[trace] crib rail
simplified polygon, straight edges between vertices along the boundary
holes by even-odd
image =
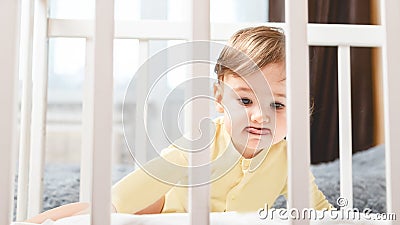
[[[18,46],[19,24],[19,5],[17,1],[10,0],[0,1],[0,29],[4,32],[0,37],[0,89],[2,93],[0,96],[0,103],[2,108],[0,111],[0,147],[1,151],[0,166],[0,184],[1,188],[0,195],[0,224],[9,224],[12,218],[13,195],[14,173],[14,160],[16,156],[16,139],[17,105],[18,69]]]
[[[339,142],[340,170],[340,183],[341,197],[345,198],[348,202],[345,208],[353,208],[353,192],[352,188],[353,184],[352,179],[352,123],[351,100],[351,69],[350,46],[346,45],[338,45],[338,75],[339,115]]]
[[[209,185],[197,185],[189,188],[188,194],[189,204],[189,221],[191,225],[208,225],[210,222],[210,218],[209,214],[210,210],[210,203],[209,199],[210,193]],[[191,15],[191,20],[190,41],[210,40],[210,0],[199,1],[193,0],[190,3]],[[202,150],[200,154],[189,153],[189,182],[192,184],[199,184],[203,178],[210,178],[211,172],[209,160],[210,156],[210,148],[208,148]],[[187,125],[190,124],[187,128],[191,137],[194,137],[197,132],[199,123],[204,115],[209,115],[210,109],[208,102],[202,102],[200,103],[196,103],[196,109],[192,106],[193,108],[188,109],[186,113],[189,119]],[[186,94],[186,98],[190,99],[199,95],[204,92],[198,90],[208,90],[212,83],[207,79],[208,82],[201,82],[195,85],[193,83]],[[197,64],[193,64],[190,68],[193,79],[200,78],[200,79],[209,74],[210,68],[210,64],[201,65]],[[196,45],[193,45],[193,54],[192,59],[197,59],[200,54],[203,55],[209,56],[211,49],[202,49],[200,53],[196,52]],[[211,130],[202,130],[202,139],[206,141],[210,140],[211,134]],[[200,167],[200,170],[193,170],[199,165],[207,165]],[[202,146],[207,146],[207,143],[202,142]]]
[[[308,13],[307,6],[307,1],[293,1],[285,0],[286,42],[286,64],[287,106],[287,116],[288,162],[288,195],[287,204],[288,208],[294,208],[301,209],[308,208],[310,204],[309,182],[302,182],[309,180],[310,153],[309,100],[309,73],[307,33]],[[294,225],[309,224],[309,220],[291,220],[290,223]],[[297,131],[302,130],[302,132]]]
[[[96,21],[47,19],[47,1],[39,0],[25,0],[25,12],[34,14],[34,21],[25,20],[23,28],[34,41],[20,46],[32,46],[32,50],[24,53],[23,74],[24,96],[22,100],[21,131],[21,143],[25,143],[20,149],[19,181],[17,218],[22,219],[40,212],[43,175],[47,88],[47,39],[54,37],[86,37],[87,59],[87,78],[85,85],[83,132],[81,186],[81,201],[95,201],[92,217],[93,224],[109,224],[109,212],[110,198],[103,196],[109,196],[111,163],[110,158],[112,121],[112,40],[116,38],[139,39],[142,62],[148,57],[148,40],[194,40],[198,39],[225,40],[234,32],[243,27],[259,25],[255,23],[227,24],[204,22],[209,11],[209,1],[193,1],[191,7],[200,4],[191,14],[192,23],[157,21],[113,21],[113,1],[97,0]],[[308,186],[298,181],[307,180],[309,163],[308,74],[308,46],[338,46],[340,141],[341,196],[349,201],[347,207],[352,208],[352,147],[351,118],[350,47],[382,47],[386,158],[387,212],[400,215],[400,164],[395,161],[400,159],[400,106],[394,99],[398,94],[397,86],[400,82],[400,65],[397,61],[400,57],[400,27],[397,23],[400,19],[400,3],[396,0],[381,0],[382,25],[307,24],[307,1],[286,0],[286,23],[262,23],[263,25],[278,26],[286,30],[288,48],[287,57],[288,103],[289,175],[289,207],[303,208],[308,206]],[[0,39],[0,57],[1,67],[0,86],[3,93],[0,98],[3,109],[0,113],[0,148],[3,152],[0,161],[0,224],[10,223],[12,197],[13,158],[16,153],[14,147],[16,119],[17,52],[17,35],[19,8],[17,1],[5,0],[0,3],[0,26],[4,32]],[[207,207],[208,201],[193,195],[199,207]],[[208,224],[208,217],[203,214],[197,214],[205,219],[198,224]],[[30,99],[25,96],[32,92],[32,110],[30,110]],[[292,221],[293,224],[309,224],[309,221]],[[27,174],[29,174],[29,189],[24,188],[27,184]],[[305,130],[300,135],[294,130]],[[400,224],[398,220],[390,223],[394,225]],[[146,143],[137,143],[144,148]],[[204,194],[208,190],[199,190]],[[145,159],[146,154],[139,156]]]
[[[400,25],[395,22],[400,20],[400,16],[399,12],[400,6],[400,2],[395,0],[387,0],[381,2],[381,7],[382,23],[384,27],[384,39],[382,48],[383,54],[382,60],[383,66],[383,83],[384,97],[385,141],[386,175],[387,209],[388,213],[394,213],[400,216],[400,165],[398,161],[400,158],[400,116],[400,103],[395,99],[398,94],[396,90],[399,83],[400,85],[400,65],[398,62],[400,55],[400,44],[398,41],[400,37]],[[397,220],[392,223],[396,225],[400,224],[400,220]]]
[[[33,25],[35,29],[31,27],[29,28],[33,30],[33,42],[32,55],[29,57],[32,57],[32,103],[30,141],[29,178],[28,187],[28,193],[27,216],[31,217],[39,213],[42,208],[43,186],[43,176],[45,160],[46,121],[47,115],[47,97],[48,69],[47,60],[48,46],[47,44],[48,38],[46,34],[47,28],[47,1],[36,0],[31,2],[34,6],[34,10]]]
[[[111,218],[110,214],[111,210],[111,159],[113,120],[113,53],[114,31],[114,1],[106,0],[96,0],[95,5],[95,24],[94,47],[92,54],[94,54],[94,73],[89,75],[86,85],[88,89],[89,95],[84,99],[83,104],[88,104],[89,112],[94,113],[86,116],[91,117],[89,129],[83,131],[93,135],[89,139],[93,144],[90,150],[93,152],[91,173],[92,177],[91,190],[91,224],[100,225],[106,225],[111,224]]]
[[[30,131],[31,124],[32,102],[32,59],[33,43],[29,40],[33,40],[33,28],[33,19],[34,10],[33,1],[21,1],[21,23],[20,42],[19,73],[22,78],[23,76],[21,103],[21,111],[20,128],[18,170],[18,187],[17,204],[16,212],[17,216],[16,220],[22,220],[27,217],[28,191],[28,185],[26,185],[29,181],[29,173],[30,143],[31,129]]]

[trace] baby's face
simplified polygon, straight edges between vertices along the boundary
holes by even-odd
[[[261,69],[262,74],[258,72],[245,77],[240,77],[236,75],[225,75],[223,84],[218,87],[216,93],[217,103],[217,111],[224,114],[224,121],[226,130],[231,136],[232,141],[237,150],[245,157],[249,158],[257,154],[263,149],[268,148],[273,144],[280,142],[286,135],[286,100],[285,63],[276,63],[267,65]]]

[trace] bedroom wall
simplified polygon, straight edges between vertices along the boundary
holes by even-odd
[[[373,85],[374,95],[374,128],[375,132],[374,141],[374,145],[379,145],[384,143],[384,120],[383,103],[382,70],[382,53],[380,48],[373,48],[372,53],[372,65],[373,81],[374,87]],[[371,0],[371,24],[381,24],[380,17],[379,0]]]
[[[355,80],[354,79],[355,88],[359,88],[366,93],[354,98],[355,107],[354,110],[354,152],[360,151],[383,142],[383,134],[380,105],[381,105],[381,98],[374,89],[379,90],[379,76],[377,75],[379,68],[376,49],[353,49],[356,55],[352,57],[358,60],[353,66]],[[331,77],[329,82],[325,79],[320,79],[321,75],[327,76],[329,74],[336,76],[336,71],[334,58],[336,58],[336,50],[324,47],[319,50],[311,50],[325,57],[325,62],[319,60],[319,65],[311,65],[310,69],[314,68],[314,75],[311,74],[315,80],[311,92],[315,93],[319,91],[317,87],[321,87],[326,92],[314,94],[315,112],[313,116],[312,133],[312,163],[316,163],[333,160],[338,157],[337,101],[333,91],[336,87],[336,77]],[[310,17],[319,17],[324,22],[341,21],[353,19],[353,23],[370,23],[373,24],[376,0],[369,0],[370,6],[367,7],[364,0],[343,2],[326,0],[322,1],[316,1],[310,0]],[[64,130],[60,130],[58,125],[50,126],[48,130],[47,149],[49,149],[47,156],[50,160],[69,162],[79,162],[80,148],[79,125],[64,125],[70,127]],[[284,17],[283,12],[283,7],[284,1],[278,0],[271,0],[267,8],[270,21],[275,22],[282,21]],[[119,133],[115,133],[116,162],[125,161],[128,152],[124,148],[123,136]],[[266,15],[255,15],[258,13],[252,13],[251,19],[263,19]],[[159,7],[152,10],[159,10],[158,15],[163,16],[162,8]],[[150,12],[144,12],[142,16],[151,17]],[[364,87],[359,87],[359,79],[365,83]],[[324,95],[329,95],[330,100],[324,100]],[[353,94],[357,95],[362,92],[355,90]],[[312,63],[318,61],[317,56],[313,59]],[[364,7],[357,7],[357,4],[362,4]],[[235,9],[236,15],[241,10]],[[328,4],[336,4],[335,8]],[[331,71],[326,70],[329,65]],[[122,153],[122,155],[118,155],[117,151]],[[147,9],[143,5],[142,10]],[[359,16],[351,16],[352,13]],[[369,55],[363,55],[365,51]],[[227,20],[233,18],[223,18]],[[148,2],[150,5],[155,3]],[[342,12],[340,15],[336,12]],[[374,56],[377,60],[373,60]],[[370,63],[372,59],[374,63]],[[329,84],[322,84],[326,82]]]
[[[331,161],[339,157],[339,139],[337,81],[337,47],[310,47],[310,88],[311,100],[314,104],[311,127],[311,162],[315,164],[323,162]],[[370,48],[351,48],[351,61],[352,87],[353,153],[367,149],[380,143],[377,139],[377,135],[381,132],[374,129],[381,124],[377,119],[377,104],[374,89],[376,86],[376,82],[374,74],[373,55],[374,49]],[[373,24],[371,12],[376,9],[371,0],[351,0],[347,1],[327,0],[309,0],[309,23],[372,24]],[[270,0],[270,20],[276,22],[284,22],[284,1],[276,0]]]

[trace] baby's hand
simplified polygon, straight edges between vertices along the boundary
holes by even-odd
[[[76,203],[72,203],[55,208],[42,213],[36,216],[25,221],[26,222],[41,224],[45,221],[51,219],[49,220],[55,221],[59,219],[71,216],[76,214],[85,210],[89,210],[89,203],[82,202],[78,202]]]
[[[73,215],[73,216],[80,215],[90,214],[91,210],[91,207],[88,205],[89,206],[84,209],[74,214]],[[116,210],[114,206],[112,204],[111,206],[111,213],[116,213]]]
[[[91,212],[90,207],[88,207],[74,214],[73,215],[73,216],[80,215],[90,214],[90,210]]]

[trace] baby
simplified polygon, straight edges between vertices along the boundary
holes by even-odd
[[[211,155],[211,170],[210,207],[212,212],[236,211],[241,212],[255,211],[266,206],[271,207],[280,195],[287,195],[287,183],[286,114],[285,38],[283,32],[278,28],[260,26],[243,29],[234,34],[220,54],[215,70],[219,80],[214,85],[214,93],[216,110],[224,115],[214,120],[215,129],[213,141],[210,147]],[[180,149],[176,142],[161,152],[161,156],[149,162],[141,168],[134,171],[115,184],[112,190],[112,202],[114,211],[120,213],[142,214],[176,212],[188,212],[188,188],[181,184],[187,184],[188,155]],[[33,218],[30,222],[40,222],[47,218],[57,219],[68,215],[72,215],[88,207],[88,203],[73,203],[45,213]],[[312,205],[315,209],[328,209],[332,207],[314,182],[314,177],[310,174]],[[148,171],[158,172],[162,174],[163,179],[157,179],[149,175]],[[178,165],[180,169],[169,165]]]
[[[222,50],[215,69],[219,81],[214,86],[214,94],[216,101],[216,109],[219,113],[223,113],[223,117],[214,120],[215,128],[214,140],[211,146],[211,181],[211,202],[210,207],[212,212],[236,211],[242,212],[249,211],[255,211],[267,204],[270,208],[278,196],[287,194],[287,171],[286,130],[285,39],[281,29],[261,26],[240,30],[232,36],[227,46]],[[133,172],[124,178],[113,187],[112,194],[113,204],[117,212],[141,214],[145,213],[188,212],[188,189],[184,187],[173,186],[169,183],[187,183],[187,170],[169,169],[162,163],[166,160],[184,168],[188,165],[188,156],[175,144],[162,152],[161,157],[152,161],[142,169]],[[311,174],[310,179],[312,190],[312,206],[316,209],[330,208],[331,206],[314,182]],[[147,169],[154,171],[169,171],[164,177],[169,182],[163,182],[153,178],[146,174]],[[244,54],[249,60],[244,59]]]

